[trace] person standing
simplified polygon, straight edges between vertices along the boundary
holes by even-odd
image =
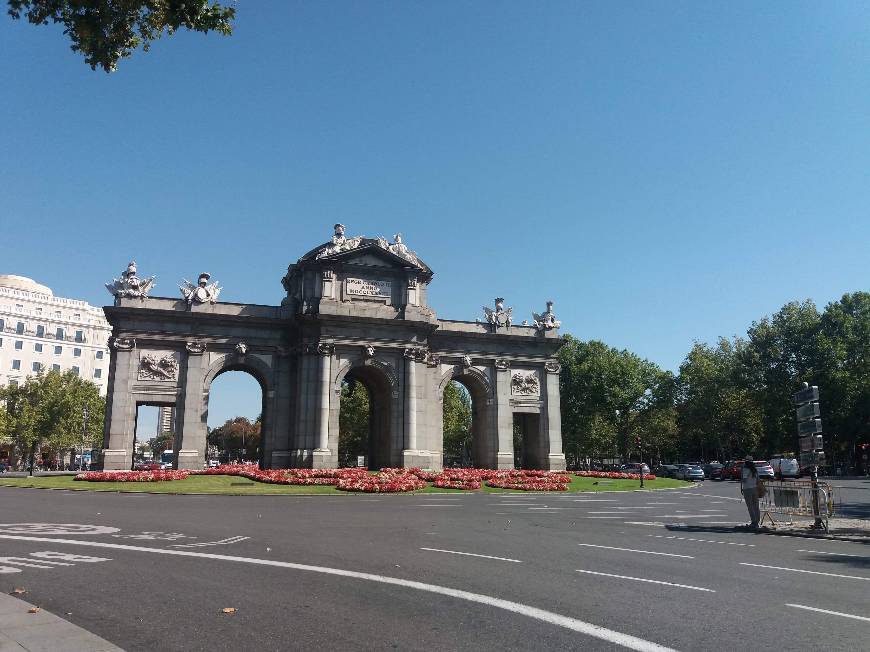
[[[746,459],[741,474],[741,489],[748,509],[751,522],[749,527],[754,530],[758,530],[760,518],[760,513],[758,489],[758,473],[754,461],[750,459]]]

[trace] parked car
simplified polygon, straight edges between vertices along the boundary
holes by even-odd
[[[627,473],[640,473],[642,467],[643,474],[650,474],[650,467],[645,463],[630,463],[622,466],[621,470]]]
[[[770,460],[770,465],[772,468],[775,477],[779,479],[792,478],[797,478],[800,474],[800,470],[798,462],[794,458],[778,457]]]
[[[703,471],[699,465],[679,464],[677,467],[677,471],[675,477],[678,479],[693,481],[702,481],[705,479]]]
[[[676,467],[675,465],[663,464],[658,466],[654,469],[655,475],[659,477],[675,477]]]
[[[775,477],[773,469],[771,465],[768,461],[760,460],[755,460],[754,463],[760,479],[769,480],[773,480]]]
[[[741,460],[737,461],[728,461],[722,471],[722,480],[740,480],[744,461]]]
[[[702,466],[702,469],[706,478],[714,479],[714,474],[718,475],[721,474],[721,470],[724,465],[717,463],[710,463]]]

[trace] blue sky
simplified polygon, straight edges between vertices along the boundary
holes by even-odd
[[[552,298],[565,332],[627,348],[674,371],[694,341],[739,333],[789,300],[811,298],[821,306],[849,291],[866,290],[870,231],[870,11],[866,3],[550,2],[240,2],[233,37],[180,33],[121,63],[116,74],[93,72],[72,52],[58,27],[35,27],[0,15],[0,272],[31,276],[62,294],[105,305],[109,298],[102,286],[135,257],[141,273],[158,275],[157,295],[175,295],[178,281],[208,270],[223,286],[226,301],[278,304],[285,266],[331,235],[331,224],[341,220],[352,234],[392,236],[398,230],[435,272],[429,298],[441,318],[475,319],[497,294],[524,319]],[[225,379],[213,394],[210,422],[258,411],[257,385]]]

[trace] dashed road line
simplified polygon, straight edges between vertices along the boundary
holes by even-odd
[[[639,652],[676,652],[672,649],[644,639],[528,605],[494,597],[427,583],[369,573],[265,559],[223,555],[210,553],[90,541],[11,535],[0,535],[2,539],[45,542],[49,543],[102,548],[225,561],[283,568],[351,578],[402,587],[450,597],[497,608],[586,635]]]
[[[848,618],[868,622],[870,622],[870,618],[846,613],[829,610],[803,605],[786,603],[785,606],[795,608],[816,612]]]
[[[716,592],[715,590],[706,588],[669,582],[665,581],[642,578],[606,573],[587,570],[575,569],[577,573],[582,573],[628,580],[669,586],[705,592]]]
[[[583,543],[579,543],[576,545],[580,546],[612,550],[629,552],[646,554],[664,556],[694,559],[693,556],[678,554],[660,552],[625,548]]]
[[[466,556],[476,557],[496,560],[517,563],[522,563],[521,560],[500,557],[480,554],[457,551],[442,549],[438,549],[423,547],[419,550],[452,554]]]
[[[848,575],[806,570],[804,569],[797,569],[785,567],[772,566],[752,563],[740,562],[740,565],[764,568],[801,573],[849,579],[854,579],[866,581],[870,581],[870,577],[854,576]]]
[[[680,540],[696,542],[704,542],[718,544],[741,546],[750,547],[755,547],[755,544],[722,541],[701,539],[675,536],[673,535],[670,536],[649,534],[645,536],[651,537],[675,540]]]
[[[222,545],[229,545],[249,539],[251,537],[243,536],[233,536],[235,537],[230,537],[220,540],[208,542],[202,542],[186,544],[173,544],[169,547],[187,548],[200,547],[206,547]]]
[[[830,552],[824,551],[819,551],[799,549],[797,552],[809,553],[816,554],[832,556],[853,557],[853,558],[868,559],[867,556],[853,554],[841,553]]]

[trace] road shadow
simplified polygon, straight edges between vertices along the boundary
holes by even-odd
[[[853,568],[853,569],[870,570],[870,557],[852,557],[829,554],[823,554],[801,553],[805,555],[803,558],[816,563],[825,563]]]
[[[837,536],[815,536],[796,531],[785,529],[778,530],[764,526],[758,530],[752,530],[745,526],[707,526],[674,523],[665,525],[666,529],[673,532],[694,533],[745,534],[748,538],[762,535],[775,536],[790,536],[807,539],[809,541],[820,538],[827,540],[834,540]],[[862,529],[849,530],[840,528],[836,531],[836,535],[843,536],[866,536],[867,531]],[[870,540],[852,540],[852,542],[862,545],[870,545]]]

